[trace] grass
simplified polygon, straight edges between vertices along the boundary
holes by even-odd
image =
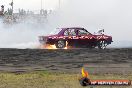
[[[76,74],[60,73],[54,73],[43,71],[38,71],[40,72],[35,72],[19,74],[11,73],[0,73],[0,88],[83,88],[79,83],[78,79],[81,77],[81,74]],[[115,75],[111,74],[99,75],[94,74],[96,75],[91,75],[89,76],[93,79],[128,79],[132,80],[132,74],[126,75]],[[85,88],[132,88],[132,86],[127,86],[129,87],[125,86],[121,87],[117,86],[109,87],[111,86],[96,86],[92,87],[89,86]]]

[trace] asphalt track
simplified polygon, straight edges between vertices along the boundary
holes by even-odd
[[[45,70],[59,72],[73,72],[77,73],[80,72],[81,67],[84,66],[89,72],[90,73],[106,73],[125,74],[132,73],[132,49],[130,48],[119,48],[117,49],[108,49],[104,50],[94,49],[80,49],[56,50],[38,49],[0,49],[0,71],[3,72],[27,72]]]

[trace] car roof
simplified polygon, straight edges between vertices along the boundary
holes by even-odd
[[[62,35],[65,30],[70,29],[82,29],[88,31],[82,27],[66,27],[64,28],[56,28],[59,29],[63,29],[57,34]]]
[[[60,28],[63,29],[85,29],[81,27],[66,27],[64,28]]]

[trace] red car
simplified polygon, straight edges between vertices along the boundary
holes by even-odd
[[[42,45],[46,44],[55,45],[56,47],[57,48],[62,49],[66,47],[67,46],[72,47],[76,48],[74,47],[85,48],[93,48],[98,47],[100,49],[105,49],[107,45],[111,44],[112,42],[112,37],[107,35],[101,34],[102,33],[98,34],[92,34],[85,29],[80,27],[73,27],[69,28],[59,28],[55,31],[56,32],[48,36],[39,36],[39,40]]]

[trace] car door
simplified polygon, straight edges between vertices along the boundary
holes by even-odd
[[[84,47],[84,46],[88,45],[88,44],[90,41],[89,42],[91,34],[86,30],[84,29],[79,29],[77,30],[77,34],[79,38],[78,42],[79,41],[80,46]]]
[[[76,46],[77,43],[78,45],[78,41],[76,29],[66,29],[64,33],[64,37],[65,35],[67,42],[68,40],[68,45],[71,46]]]

